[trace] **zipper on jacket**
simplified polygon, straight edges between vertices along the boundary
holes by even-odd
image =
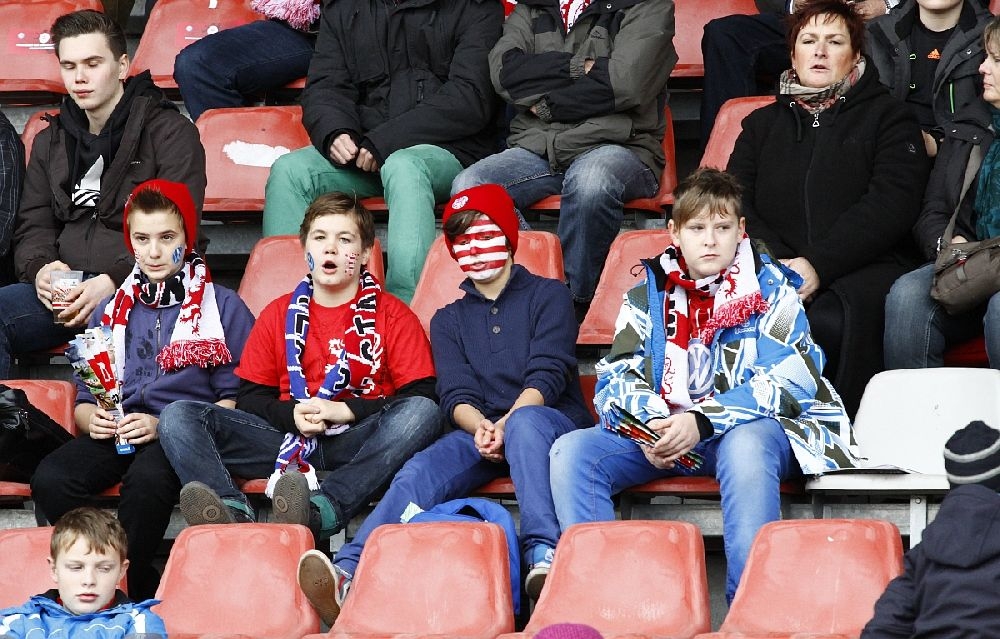
[[[420,79],[417,83],[417,96],[416,98],[418,103],[423,102],[424,88],[424,81]]]
[[[162,349],[160,336],[161,324],[160,316],[162,311],[157,308],[156,323],[155,321],[156,343],[157,353],[159,353]],[[149,384],[146,384],[141,386],[140,395],[140,405],[147,406],[145,398],[145,391]],[[159,365],[155,366],[154,381],[159,375]]]

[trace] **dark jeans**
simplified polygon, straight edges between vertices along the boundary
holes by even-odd
[[[35,286],[24,283],[18,283],[0,288],[0,379],[10,379],[13,354],[47,349],[63,344],[74,336],[79,329],[68,329],[54,322],[53,313],[37,299]]]
[[[295,80],[306,76],[313,51],[314,38],[278,20],[263,20],[220,31],[195,42],[182,50],[175,59],[174,76],[192,120],[197,120],[206,109],[245,106],[245,96],[280,88]]]
[[[98,440],[82,435],[43,458],[31,482],[32,497],[49,522],[53,523],[71,509],[91,503],[94,495],[122,481],[118,515],[127,535],[129,560],[128,579],[129,596],[136,601],[152,598],[159,583],[159,574],[153,566],[154,557],[167,529],[173,508],[178,502],[180,484],[158,441],[138,447],[135,454],[117,455],[112,439]]]
[[[772,12],[758,15],[732,15],[710,21],[706,25],[702,41],[704,68],[704,86],[700,116],[702,149],[706,144],[718,113],[723,103],[732,98],[757,95],[757,75],[762,74],[776,77],[791,66],[788,47],[786,43],[786,29],[783,17]]]
[[[331,470],[321,484],[321,491],[331,502],[337,513],[339,525],[346,525],[393,476],[408,459],[439,437],[442,424],[437,403],[425,397],[407,397],[396,400],[377,413],[363,419],[340,435],[320,437],[319,445],[308,461],[318,470]],[[159,431],[161,440],[170,460],[184,484],[194,481],[204,482],[224,499],[248,504],[245,496],[233,482],[230,472],[244,478],[266,478],[272,473],[276,457],[285,435],[262,418],[247,412],[197,401],[177,401],[165,408],[160,415]]]

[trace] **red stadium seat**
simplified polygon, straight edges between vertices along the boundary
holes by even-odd
[[[687,522],[650,521],[619,521],[577,524],[565,530],[557,546],[552,566],[537,604],[523,633],[504,635],[499,639],[529,638],[548,625],[570,621],[590,625],[607,637],[638,635],[649,637],[690,637],[710,629],[710,612],[703,540],[697,527]]]
[[[737,592],[719,632],[698,636],[702,639],[757,637],[773,638],[837,634],[857,639],[865,624],[871,619],[875,602],[891,580],[902,572],[902,547],[898,528],[885,521],[857,519],[849,520],[828,519],[824,520],[792,520],[772,522],[761,528],[751,549]]]
[[[137,48],[130,73],[134,75],[148,69],[155,84],[163,89],[178,89],[173,74],[175,57],[184,48],[193,42],[213,33],[261,19],[261,15],[250,9],[250,0],[158,0],[152,10]]]
[[[301,121],[301,106],[271,106],[215,109],[205,111],[196,123],[206,154],[206,171],[207,183],[204,208],[205,212],[262,211],[264,206],[264,189],[273,161],[280,155],[309,145],[310,141]]]
[[[307,271],[302,248],[297,235],[282,235],[263,238],[256,243],[252,250],[239,287],[238,293],[256,318],[268,303],[280,296],[292,291],[305,275]],[[381,245],[376,237],[368,265],[371,272],[380,281],[384,281],[384,270]]]
[[[33,113],[26,122],[20,137],[25,151],[25,158],[26,162],[30,160],[31,151],[33,147],[34,140],[38,133],[49,126],[49,123],[42,117],[48,115],[59,115],[60,109],[45,109]]]
[[[986,351],[985,342],[985,337],[979,337],[953,346],[946,350],[944,357],[945,366],[966,367],[989,367],[989,362]]]
[[[703,78],[704,69],[701,43],[705,25],[712,19],[734,14],[754,14],[758,13],[754,0],[675,0],[675,34],[673,42],[678,56],[678,61],[671,74],[671,78]]]
[[[620,233],[612,244],[588,312],[581,325],[577,342],[581,345],[606,346],[613,341],[616,321],[624,295],[629,289],[645,279],[645,272],[640,263],[640,259],[655,257],[662,253],[670,241],[670,234],[664,230],[637,230]]]
[[[357,573],[341,612],[327,637],[347,638],[462,637],[468,639],[492,639],[514,628],[513,609],[506,538],[502,528],[495,524],[471,522],[385,524],[375,529],[365,545]]]
[[[641,198],[625,202],[624,206],[625,210],[640,210],[650,212],[659,217],[663,217],[665,207],[673,203],[673,192],[677,185],[677,174],[674,131],[673,126],[672,114],[669,106],[664,106],[665,130],[662,147],[666,160],[664,168],[659,178],[658,192],[651,198]],[[559,195],[551,195],[531,205],[529,209],[535,211],[556,211],[560,209],[561,199]]]
[[[0,35],[3,39],[3,63],[0,67],[0,93],[4,93],[3,101],[5,105],[56,101],[66,91],[49,31],[56,18],[64,14],[81,9],[103,10],[100,0],[33,0],[29,2],[0,2]]]
[[[411,302],[410,307],[420,320],[425,332],[429,334],[431,319],[436,311],[464,294],[458,287],[465,277],[457,263],[451,256],[445,244],[443,236],[439,236],[432,245],[428,254]],[[517,252],[514,258],[515,263],[522,265],[536,275],[560,280],[564,279],[561,247],[557,235],[544,231],[520,231]]]
[[[774,96],[753,96],[731,99],[724,103],[720,110],[713,126],[712,132],[706,146],[700,163],[700,167],[712,167],[725,170],[736,141],[742,130],[742,120],[753,111],[774,102]]]
[[[166,564],[156,598],[164,601],[154,609],[163,619],[171,637],[185,634],[246,635],[271,639],[296,639],[320,629],[319,617],[299,588],[296,579],[298,559],[305,551],[313,548],[313,536],[305,526],[269,524],[203,525],[185,528],[177,536]]]

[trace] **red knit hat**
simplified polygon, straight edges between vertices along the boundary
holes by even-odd
[[[484,214],[501,229],[510,247],[512,256],[516,253],[518,242],[518,232],[519,224],[513,201],[507,192],[502,186],[495,184],[482,184],[459,192],[446,204],[442,220],[442,224],[446,223],[451,216],[466,211],[474,211]],[[446,233],[445,241],[450,253],[455,256],[451,242]]]
[[[195,204],[189,190],[185,184],[161,179],[150,179],[136,186],[129,196],[125,204],[123,221],[124,241],[129,252],[134,253],[130,237],[128,220],[134,197],[141,191],[152,190],[158,192],[175,204],[180,212],[184,224],[186,248],[190,251],[194,250],[198,235],[198,222]]]

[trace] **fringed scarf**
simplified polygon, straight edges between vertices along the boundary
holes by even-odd
[[[269,18],[283,21],[299,31],[308,32],[315,21],[319,19],[320,13],[320,3],[315,0],[251,0],[251,9]]]
[[[660,264],[667,276],[663,319],[666,339],[660,393],[672,408],[686,410],[696,403],[691,396],[690,388],[701,386],[703,380],[693,380],[691,375],[700,375],[689,362],[689,345],[695,341],[709,348],[718,330],[741,325],[756,313],[764,313],[769,307],[762,295],[756,275],[753,255],[748,236],[744,235],[738,246],[734,260],[727,269],[714,276],[697,280],[688,277],[686,264],[678,246],[671,243],[660,258]],[[711,396],[710,392],[697,398],[699,402]]]
[[[783,71],[779,79],[779,94],[791,96],[800,106],[812,115],[816,115],[833,105],[836,101],[850,90],[864,74],[866,66],[866,59],[862,56],[859,61],[843,79],[826,87],[819,88],[807,87],[800,84],[794,68]]]
[[[381,368],[383,348],[380,334],[376,330],[376,313],[381,287],[368,270],[362,269],[358,293],[350,303],[353,314],[350,326],[344,335],[339,352],[332,353],[333,360],[328,363],[326,375],[317,393],[317,397],[333,401],[349,397],[361,397],[371,394],[375,388],[374,375]],[[299,402],[310,398],[302,365],[302,359],[309,327],[309,308],[313,293],[312,275],[307,275],[297,286],[292,294],[286,314],[285,330],[286,362],[289,375],[291,397]],[[316,438],[304,436],[298,433],[287,433],[280,447],[272,475],[268,479],[265,494],[271,497],[278,478],[291,467],[295,467],[306,476],[310,489],[318,489],[319,485],[314,468],[306,461],[317,447]],[[324,431],[325,436],[340,434],[349,428],[350,424],[333,424]]]
[[[210,273],[200,255],[191,250],[185,257],[180,270],[160,283],[152,283],[137,264],[104,309],[101,323],[111,327],[114,351],[117,355],[114,365],[119,380],[123,379],[125,344],[125,333],[130,312],[137,301],[151,308],[165,308],[180,304],[181,308],[168,343],[155,358],[163,371],[168,372],[192,365],[203,367],[223,365],[233,361],[227,346]]]
[[[991,106],[992,124],[995,137],[984,157],[978,178],[978,185],[975,199],[974,208],[976,215],[976,240],[982,241],[1000,236],[1000,111]]]

